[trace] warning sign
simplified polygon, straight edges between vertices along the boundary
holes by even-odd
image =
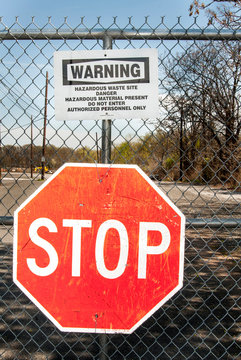
[[[55,114],[57,120],[72,120],[137,118],[153,118],[158,117],[159,112],[158,91],[158,57],[156,49],[136,49],[134,50],[109,50],[87,51],[63,51],[55,52],[54,57],[55,97]]]

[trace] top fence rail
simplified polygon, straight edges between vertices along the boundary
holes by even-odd
[[[227,41],[241,40],[241,30],[232,31],[228,30],[202,29],[175,29],[171,30],[159,29],[140,29],[142,30],[134,29],[127,29],[123,30],[114,28],[112,29],[104,30],[100,28],[96,28],[85,30],[72,29],[57,29],[53,30],[49,29],[28,29],[14,30],[10,29],[0,30],[0,40],[28,40],[32,39],[37,40],[44,40],[49,39],[53,40],[66,39],[103,39],[103,37],[107,36],[117,40],[122,40],[126,39],[137,40],[143,39],[150,40],[229,40]]]

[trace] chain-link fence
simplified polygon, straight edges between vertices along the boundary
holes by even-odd
[[[79,25],[71,26],[67,19],[57,28],[50,18],[45,26],[40,27],[34,19],[27,25],[22,26],[18,19],[8,28],[1,18],[0,35],[1,70],[0,93],[1,144],[0,157],[1,172],[0,203],[1,298],[0,305],[1,322],[0,359],[129,359],[240,359],[240,213],[241,188],[240,184],[241,76],[241,32],[215,28],[213,24],[202,30],[196,22],[186,30],[179,19],[174,27],[168,29],[164,19],[154,27],[150,27],[147,17],[141,27],[136,27],[130,17],[125,26],[119,26],[117,17],[109,26],[103,25],[100,18],[93,26],[87,26],[83,17]],[[136,119],[114,120],[109,124],[111,131],[108,136],[111,147],[107,162],[138,164],[160,187],[187,216],[185,255],[184,288],[131,335],[110,335],[62,333],[29,301],[12,282],[12,218],[14,210],[42,183],[44,119],[47,112],[46,139],[44,149],[44,178],[48,177],[65,162],[103,162],[103,121],[79,121],[57,122],[54,115],[53,52],[60,50],[97,50],[107,46],[115,49],[158,48],[160,116],[156,119]],[[45,107],[46,81],[47,72],[48,78],[47,108]]]

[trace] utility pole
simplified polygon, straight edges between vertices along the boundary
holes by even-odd
[[[46,132],[47,114],[47,110],[48,92],[48,72],[46,72],[46,78],[45,95],[45,103],[44,116],[44,120],[43,137],[42,153],[41,162],[41,167],[42,165],[41,172],[41,180],[44,180],[45,174],[45,154],[46,136]]]
[[[31,115],[31,139],[30,154],[30,166],[31,178],[33,178],[33,118]]]
[[[0,185],[2,185],[2,144],[1,129],[1,121],[0,123]]]
[[[183,157],[184,153],[183,144],[183,128],[184,114],[183,103],[181,109],[180,115],[181,113],[180,122],[180,131],[179,146],[180,156],[179,154],[180,160],[180,170],[179,179],[182,183],[183,177]]]

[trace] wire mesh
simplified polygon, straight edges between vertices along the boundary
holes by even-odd
[[[102,123],[98,121],[80,121],[56,122],[54,114],[53,52],[60,50],[84,50],[102,49],[105,35],[111,36],[112,49],[142,48],[149,47],[158,48],[160,116],[156,119],[129,119],[112,121],[111,162],[118,163],[138,164],[189,218],[200,220],[212,220],[220,222],[220,226],[211,226],[207,221],[198,227],[190,220],[186,235],[184,288],[177,294],[131,335],[110,335],[103,337],[93,334],[60,333],[12,282],[12,244],[13,228],[4,224],[0,225],[1,321],[0,359],[114,359],[146,359],[238,359],[240,355],[240,224],[240,202],[240,162],[241,158],[240,143],[241,116],[240,111],[241,59],[240,32],[216,28],[211,25],[201,30],[196,21],[187,29],[181,25],[180,18],[174,27],[168,29],[164,18],[155,27],[151,27],[147,17],[141,26],[137,28],[131,17],[125,26],[120,26],[116,17],[109,26],[103,25],[100,17],[93,26],[87,25],[84,18],[75,26],[71,25],[66,17],[62,25],[55,26],[50,17],[45,25],[39,26],[34,18],[28,25],[22,26],[18,19],[10,26],[5,25],[2,18],[0,22],[1,75],[0,90],[1,147],[0,152],[1,178],[0,197],[0,217],[11,217],[18,206],[41,185],[41,162],[44,116],[44,104],[46,71],[49,75],[48,86],[47,132],[45,153],[46,179],[65,162],[101,162]],[[31,117],[33,121],[33,132],[31,136]],[[232,221],[232,227],[227,226],[227,221]],[[31,175],[31,165],[35,171]]]

